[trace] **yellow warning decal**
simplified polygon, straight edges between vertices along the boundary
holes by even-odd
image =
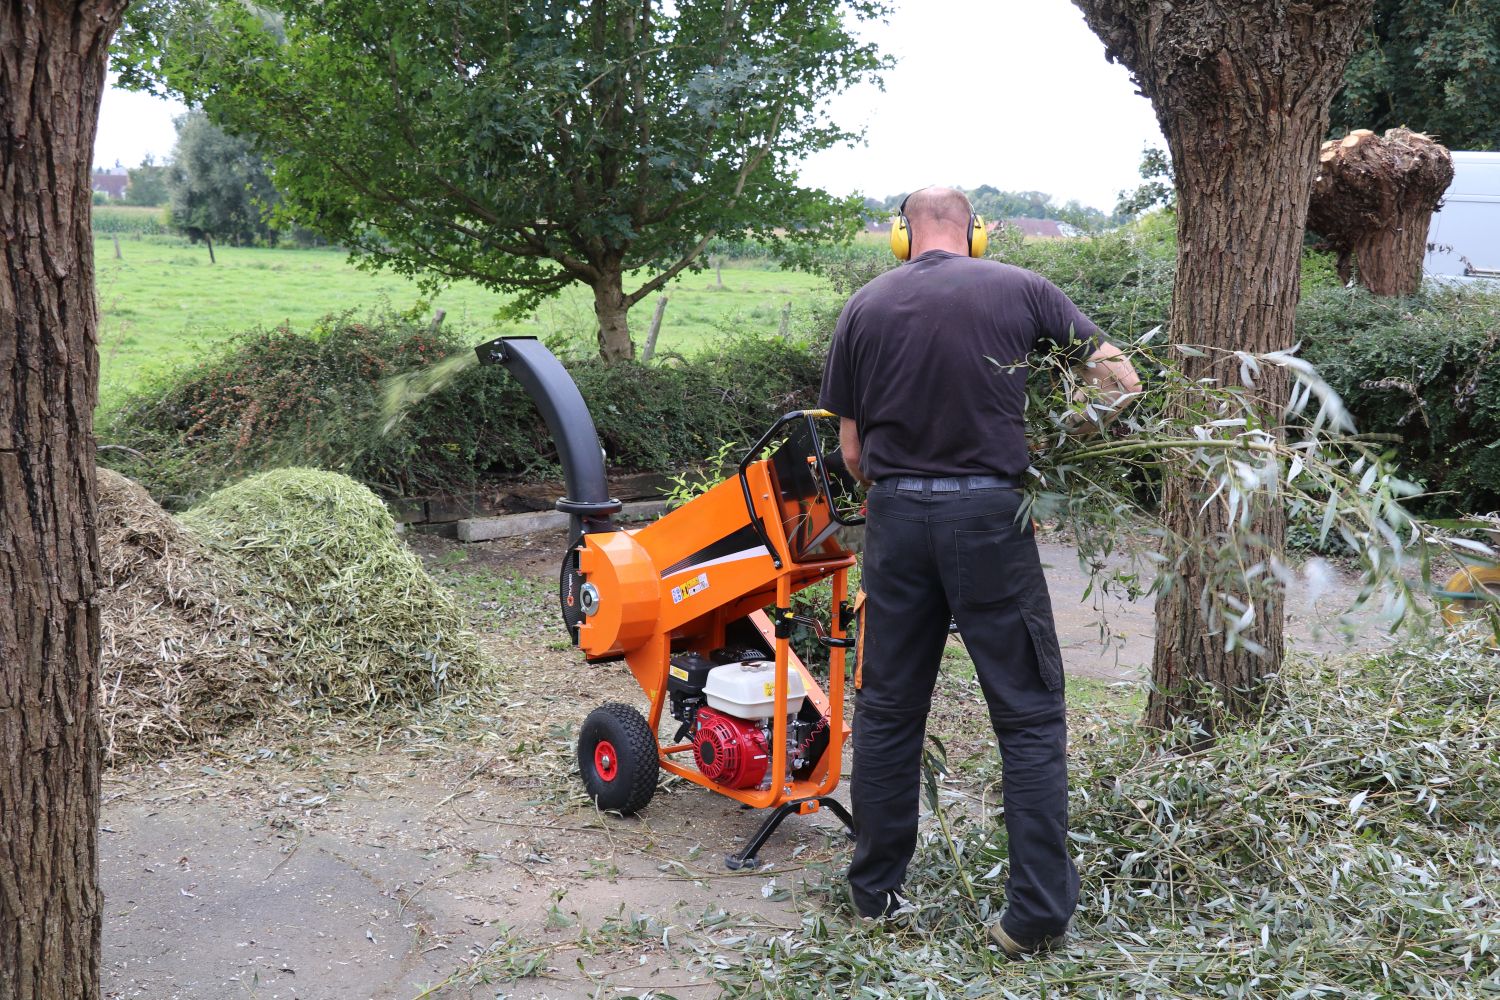
[[[673,666],[669,668],[670,675],[680,680],[686,681],[689,680],[688,672],[680,667]]]

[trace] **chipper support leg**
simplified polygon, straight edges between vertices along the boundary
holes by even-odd
[[[757,854],[759,850],[787,816],[801,812],[807,803],[815,803],[832,811],[844,824],[851,836],[856,830],[854,819],[842,803],[831,797],[824,796],[786,802],[774,809],[751,838],[741,852],[725,856],[726,868],[733,870],[757,866],[758,862]]]

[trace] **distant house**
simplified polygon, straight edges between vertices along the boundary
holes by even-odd
[[[128,171],[124,167],[117,166],[110,168],[95,168],[92,177],[92,190],[103,192],[111,199],[117,200],[124,199],[129,183]]]
[[[1050,219],[1014,218],[1003,220],[990,226],[991,231],[995,231],[1002,227],[1017,230],[1025,237],[1033,238],[1056,239],[1072,238],[1083,235],[1078,228],[1068,223]]]

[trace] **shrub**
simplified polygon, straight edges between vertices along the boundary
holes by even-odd
[[[388,496],[420,496],[460,492],[504,476],[555,472],[557,450],[539,414],[516,382],[497,369],[472,366],[460,370],[387,429],[381,406],[383,381],[402,372],[429,368],[448,357],[469,357],[483,335],[451,328],[435,333],[409,316],[389,315],[362,321],[347,315],[329,318],[309,332],[255,329],[237,338],[224,352],[189,369],[167,374],[121,404],[101,421],[101,438],[117,446],[104,455],[170,506],[182,507],[216,487],[255,471],[289,465],[314,465],[346,473]],[[612,468],[622,471],[665,471],[710,453],[724,440],[752,441],[782,412],[814,405],[823,356],[809,345],[777,339],[725,339],[688,359],[668,354],[658,365],[605,365],[593,358],[566,362],[589,405]]]
[[[1175,267],[1176,239],[1151,228],[1125,227],[1083,239],[1022,241],[1018,232],[1003,231],[995,237],[989,256],[1041,273],[1061,289],[1107,334],[1123,341],[1132,340],[1168,320]]]
[[[1380,298],[1359,289],[1332,288],[1317,290],[1301,306],[1298,325],[1304,354],[1342,396],[1361,432],[1400,435],[1399,452],[1402,468],[1432,494],[1423,506],[1429,513],[1489,511],[1500,507],[1500,292],[1468,287],[1435,289],[1410,299]]]

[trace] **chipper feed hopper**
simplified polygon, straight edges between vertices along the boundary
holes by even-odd
[[[478,346],[480,362],[506,366],[537,404],[557,445],[568,492],[555,506],[572,518],[560,579],[561,614],[571,639],[591,664],[625,661],[645,696],[646,710],[613,701],[592,710],[579,729],[578,762],[586,790],[600,808],[632,814],[648,806],[662,769],[769,814],[742,850],[725,858],[731,869],[754,863],[759,849],[786,816],[827,807],[852,829],[853,819],[831,795],[839,780],[846,732],[843,718],[848,630],[852,620],[847,575],[856,558],[839,543],[837,528],[863,520],[840,512],[834,490],[843,473],[821,453],[817,420],[832,416],[824,411],[796,411],[781,417],[747,453],[735,475],[644,527],[629,530],[613,523],[622,505],[608,495],[603,456],[592,419],[575,383],[554,356],[534,338],[501,338]],[[811,626],[830,654],[826,691],[789,645],[797,626]],[[831,579],[831,606],[825,615],[793,613],[792,594]],[[677,723],[672,738],[662,740],[664,711]]]

